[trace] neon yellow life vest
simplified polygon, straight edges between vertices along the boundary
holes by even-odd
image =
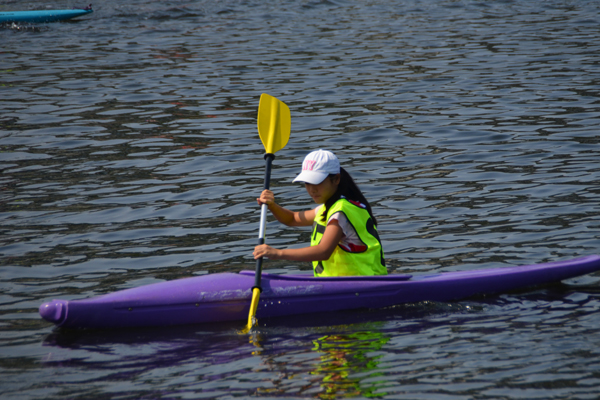
[[[351,252],[344,249],[338,244],[328,260],[314,261],[313,268],[315,277],[343,276],[387,275],[383,251],[377,230],[369,213],[360,203],[351,202],[343,197],[333,204],[327,214],[327,218],[323,221],[323,214],[325,210],[325,206],[320,207],[315,217],[311,239],[311,247],[319,244],[325,231],[327,222],[332,215],[337,212],[343,213],[354,228],[361,241],[367,246],[367,250],[359,252]]]

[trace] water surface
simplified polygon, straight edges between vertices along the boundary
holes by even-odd
[[[561,260],[600,252],[600,175],[597,126],[600,121],[600,12],[596,3],[580,1],[271,1],[106,1],[96,4],[92,15],[66,23],[2,26],[0,32],[0,395],[7,399],[284,397],[288,398],[481,399],[588,399],[600,396],[600,370],[597,360],[600,331],[598,275],[590,275],[552,286],[447,304],[427,303],[403,305],[391,309],[263,321],[254,336],[237,335],[237,324],[114,332],[64,332],[41,320],[36,308],[53,298],[77,299],[174,278],[255,268],[250,254],[257,238],[259,214],[255,199],[263,186],[264,150],[256,130],[257,101],[263,91],[282,99],[292,110],[292,134],[287,147],[276,154],[272,184],[279,202],[294,210],[313,206],[303,188],[291,183],[305,154],[320,147],[334,151],[364,191],[376,213],[390,271],[417,273],[477,269]],[[309,241],[308,231],[286,228],[269,219],[266,240],[276,246],[301,246]],[[0,11],[83,6],[72,1],[0,1]],[[265,270],[281,273],[310,269],[306,264],[267,260]]]

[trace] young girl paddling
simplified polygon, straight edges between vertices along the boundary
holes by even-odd
[[[308,193],[319,207],[305,211],[295,212],[277,205],[272,191],[265,189],[257,200],[259,205],[266,204],[277,220],[288,226],[313,226],[310,247],[295,249],[276,249],[265,244],[255,247],[254,258],[266,257],[272,259],[281,259],[293,261],[312,261],[315,276],[387,275],[383,251],[376,227],[376,221],[369,204],[362,193],[349,174],[341,167],[338,159],[332,152],[320,149],[307,155],[302,164],[302,171],[292,182],[304,182]]]

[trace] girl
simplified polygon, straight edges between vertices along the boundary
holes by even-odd
[[[314,226],[311,238],[311,246],[297,249],[275,249],[265,244],[255,247],[254,258],[264,257],[294,261],[309,261],[313,262],[314,276],[387,275],[383,251],[376,227],[376,221],[369,204],[362,193],[349,174],[341,167],[338,159],[331,151],[317,150],[307,155],[302,164],[302,171],[292,182],[304,182],[308,193],[319,206],[314,209],[298,212],[293,212],[276,204],[273,192],[265,189],[257,200],[259,204],[266,204],[277,220],[288,226]]]

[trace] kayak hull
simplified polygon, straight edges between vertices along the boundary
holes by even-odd
[[[72,10],[44,10],[26,11],[4,12],[0,12],[0,23],[12,22],[23,23],[43,23],[67,20],[89,14],[94,11],[91,9],[74,9]]]
[[[431,274],[418,276],[398,275],[362,277],[317,278],[307,275],[276,275],[263,273],[262,278],[263,290],[256,315],[258,319],[321,312],[327,312],[365,308],[382,308],[400,304],[424,301],[450,301],[463,299],[479,294],[492,294],[560,281],[600,270],[600,256],[589,256],[571,260],[526,266]],[[42,317],[60,327],[79,328],[114,328],[164,326],[247,320],[254,282],[254,271],[243,271],[239,273],[219,273],[158,283],[81,300],[54,300],[41,305],[39,311]]]

